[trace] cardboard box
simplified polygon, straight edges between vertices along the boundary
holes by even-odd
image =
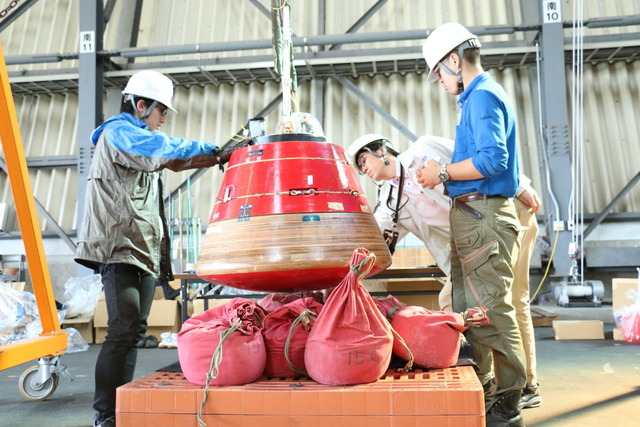
[[[27,282],[11,282],[11,285],[12,289],[17,290],[15,291],[23,292],[25,291],[26,283]]]
[[[88,315],[84,315],[75,318],[69,319],[64,319],[61,325],[61,329],[68,328],[72,328],[76,329],[87,343],[94,343],[94,336],[93,317]]]
[[[613,278],[612,281],[612,309],[614,313],[619,309],[625,306],[633,304],[635,301],[627,295],[631,289],[638,289],[638,278]]]
[[[154,335],[159,339],[162,332],[179,332],[181,326],[180,309],[179,301],[173,300],[154,300],[152,304],[150,313],[147,320],[148,326],[146,335]],[[93,321],[94,325],[94,341],[96,344],[103,343],[106,337],[108,316],[105,301],[98,301]]]
[[[602,321],[594,320],[553,320],[553,325],[554,335],[556,340],[575,340],[598,339],[604,339],[604,325]]]
[[[405,248],[396,248],[396,249],[392,258],[392,267],[416,267],[427,266],[436,264],[435,260],[428,250],[424,247],[409,247]]]
[[[159,339],[162,332],[179,332],[181,326],[180,307],[179,301],[173,300],[154,300],[151,309],[149,316],[147,320],[148,324],[147,335],[154,335]]]
[[[621,328],[615,327],[613,330],[613,340],[618,341],[625,341],[625,340],[620,329]]]
[[[103,299],[98,300],[94,314],[93,322],[94,332],[94,343],[99,344],[104,342],[106,336],[108,316],[107,312],[106,303],[107,302]]]
[[[164,294],[163,288],[160,286],[156,286],[154,292],[154,300],[160,300],[165,299]]]
[[[412,306],[420,306],[433,311],[439,311],[440,309],[438,299],[438,295],[395,295],[392,293],[397,299],[406,304]]]
[[[386,291],[392,294],[395,292],[428,291],[439,292],[443,289],[443,281],[437,278],[415,278],[413,279],[389,279],[386,286]]]
[[[387,284],[385,292],[392,295],[407,305],[418,306],[424,307],[430,310],[440,310],[438,299],[438,294],[442,289],[443,285],[442,281],[435,278],[426,278],[422,279],[390,279]],[[428,294],[423,292],[429,292]]]

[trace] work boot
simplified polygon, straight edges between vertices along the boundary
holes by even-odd
[[[493,377],[483,385],[483,389],[484,393],[485,401],[489,400],[493,397],[495,397],[497,389],[497,381],[495,377]]]
[[[519,390],[506,392],[498,396],[494,404],[487,410],[486,417],[486,427],[525,427],[520,411],[518,407],[521,397],[522,392]]]

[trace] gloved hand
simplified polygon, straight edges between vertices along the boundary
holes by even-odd
[[[246,138],[239,141],[232,140],[226,144],[222,147],[218,147],[212,151],[212,155],[216,156],[218,160],[218,164],[223,171],[223,165],[227,163],[230,158],[232,153],[236,150],[243,147],[250,145],[252,139]]]

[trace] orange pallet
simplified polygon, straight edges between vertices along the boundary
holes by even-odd
[[[384,377],[374,383],[350,386],[328,386],[319,384],[307,378],[293,379],[261,379],[253,383],[241,386],[211,387],[203,413],[203,419],[208,426],[245,426],[275,427],[290,426],[323,427],[327,426],[382,427],[428,426],[477,427],[485,425],[483,390],[473,369],[467,365],[445,369],[419,370],[404,374],[389,370]],[[117,426],[153,427],[174,426],[198,426],[197,417],[205,387],[190,384],[181,373],[155,372],[118,388],[116,415]]]

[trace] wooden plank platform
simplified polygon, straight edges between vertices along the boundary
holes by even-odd
[[[472,367],[463,366],[444,369],[418,370],[405,374],[390,370],[376,383],[348,386],[328,386],[319,384],[307,378],[267,379],[263,378],[253,383],[241,386],[215,387],[210,388],[202,419],[210,426],[245,426],[276,427],[289,426],[320,427],[332,426],[391,427],[419,426],[482,427],[485,423],[483,390]],[[181,373],[155,372],[118,388],[116,414],[118,426],[152,427],[175,426],[198,426],[197,417],[205,387],[190,384]]]

